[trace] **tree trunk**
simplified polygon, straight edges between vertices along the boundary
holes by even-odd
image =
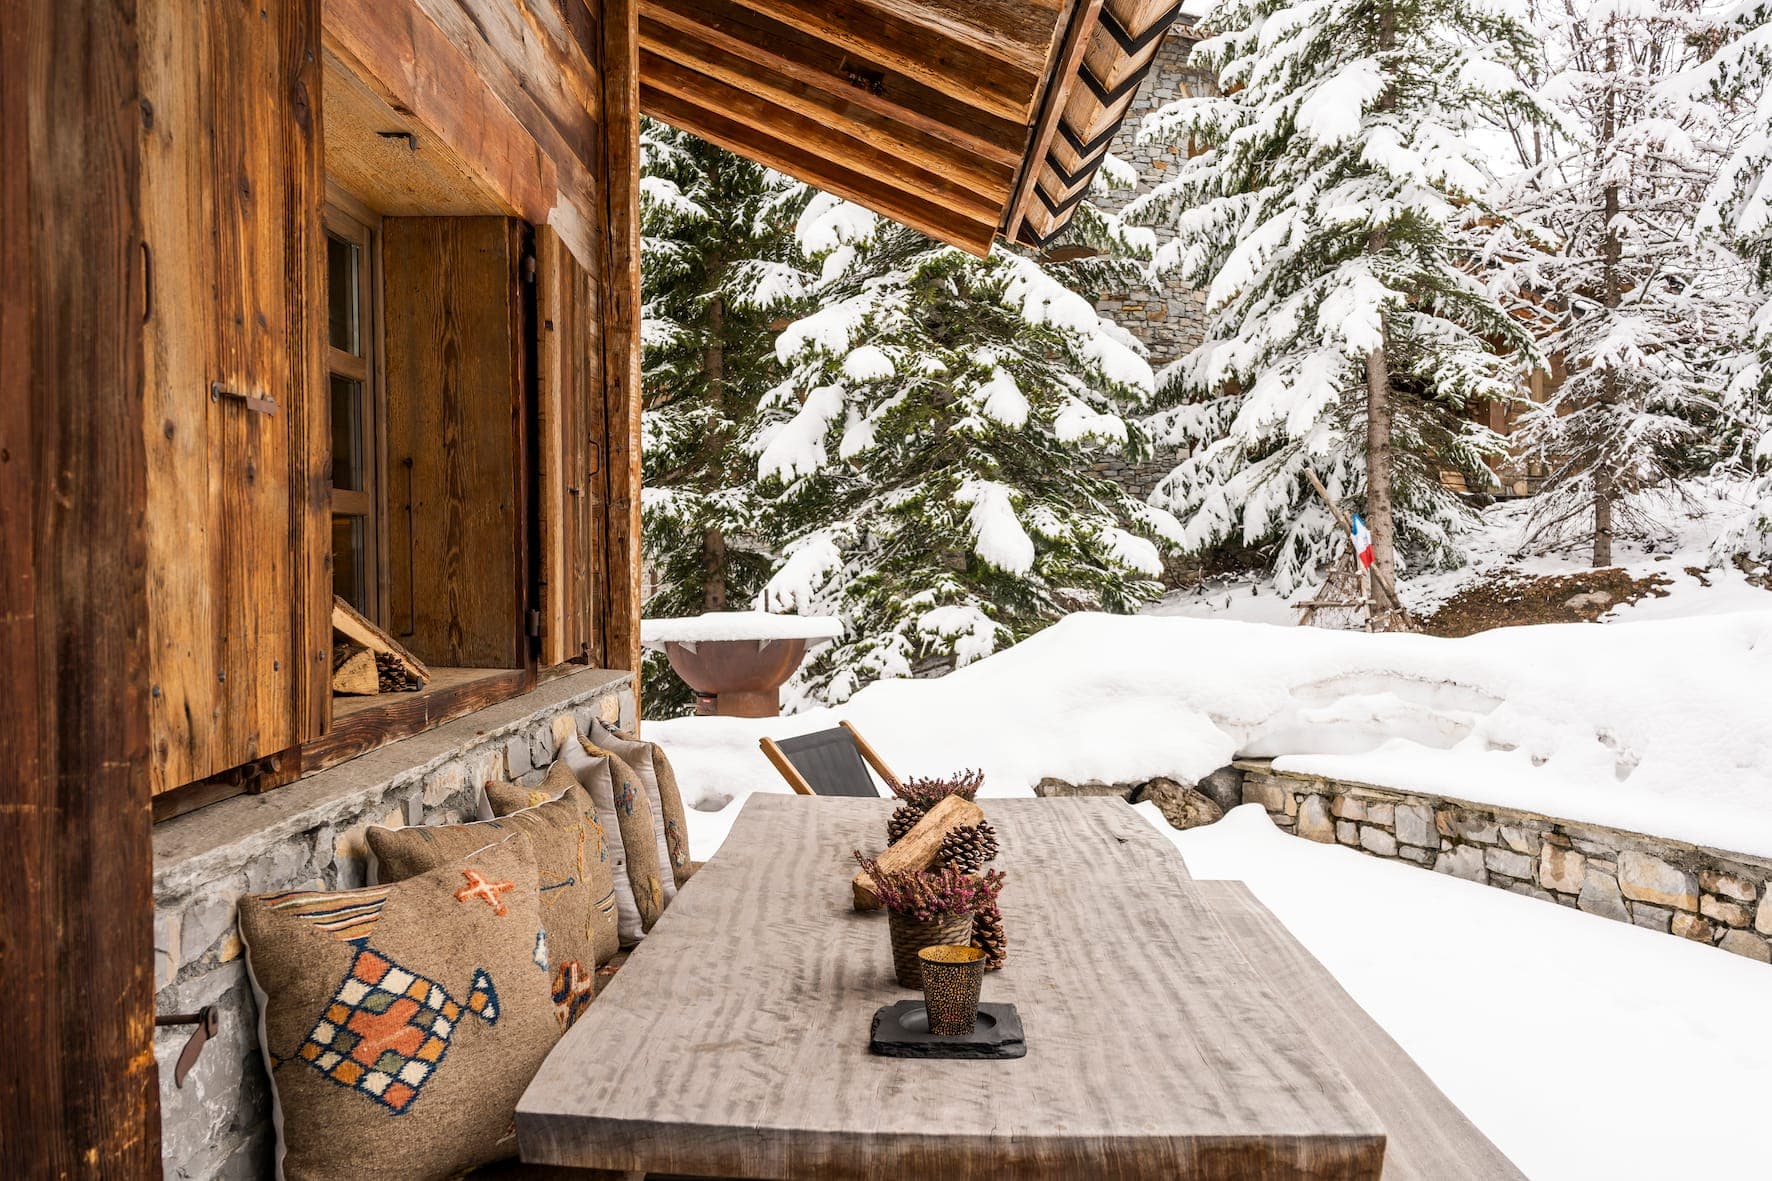
[[[1372,536],[1374,559],[1370,576],[1370,596],[1373,603],[1386,603],[1390,600],[1384,586],[1395,588],[1395,537],[1392,488],[1392,457],[1391,452],[1392,406],[1388,375],[1388,317],[1380,316],[1380,345],[1366,356],[1367,411],[1366,484],[1366,522]],[[1378,36],[1379,49],[1387,54],[1394,48],[1396,17],[1394,6],[1387,4],[1381,9]],[[1381,255],[1388,245],[1388,233],[1379,229],[1368,236],[1368,255]],[[1386,92],[1379,98],[1378,109],[1388,111],[1396,108],[1395,82],[1387,82]],[[1392,69],[1387,59],[1383,68]]]
[[[1603,445],[1593,453],[1593,531],[1592,566],[1598,568],[1612,565],[1613,511],[1618,492],[1612,458]],[[1616,225],[1620,210],[1620,192],[1617,184],[1609,184],[1603,191],[1605,236],[1602,261],[1604,305],[1611,311],[1619,307],[1622,291],[1621,277],[1622,245]],[[1619,381],[1617,368],[1609,365],[1602,377],[1600,400],[1603,409],[1602,432],[1619,402]],[[1615,92],[1608,90],[1601,131],[1601,152],[1609,151],[1616,137]],[[1610,76],[1617,70],[1617,38],[1609,24],[1606,69]]]
[[[1381,346],[1366,357],[1367,400],[1366,495],[1366,521],[1372,536],[1374,559],[1371,569],[1373,601],[1382,603],[1388,600],[1379,583],[1395,587],[1395,538],[1392,487],[1391,428],[1392,413],[1385,346]]]
[[[715,410],[724,411],[724,312],[723,297],[716,292],[707,303],[707,331],[703,363],[707,397]],[[726,540],[720,528],[709,526],[703,534],[703,611],[723,611],[728,609],[727,558]],[[711,271],[711,278],[718,280],[718,267]]]

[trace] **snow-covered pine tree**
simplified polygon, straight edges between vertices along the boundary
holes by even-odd
[[[1678,96],[1700,93],[1735,104],[1740,127],[1733,152],[1720,171],[1701,221],[1732,246],[1749,271],[1749,307],[1741,341],[1729,364],[1723,403],[1745,430],[1741,459],[1757,477],[1752,485],[1753,503],[1740,522],[1717,540],[1717,557],[1743,555],[1772,562],[1772,0],[1740,0],[1721,14],[1722,45],[1714,55],[1663,87]]]
[[[1098,444],[1139,446],[1121,407],[1149,395],[1152,375],[1135,342],[1067,284],[1084,282],[1096,262],[1048,264],[1001,246],[983,261],[833,198],[819,196],[800,223],[803,244],[822,264],[822,279],[811,295],[819,310],[786,328],[777,345],[789,375],[768,402],[767,426],[754,441],[759,469],[795,523],[784,561],[766,591],[769,606],[844,617],[845,638],[817,652],[801,675],[800,690],[834,704],[875,679],[944,670],[989,654],[1076,610],[1130,611],[1159,593],[1160,551],[1152,539],[1179,533],[1176,523],[1088,470]]]
[[[745,445],[756,428],[759,401],[782,377],[774,352],[774,324],[796,312],[811,276],[799,253],[793,227],[811,191],[777,173],[674,128],[648,121],[642,132],[643,520],[646,557],[658,573],[658,586],[644,607],[648,614],[670,616],[749,606],[769,575],[777,539],[768,504],[757,493],[755,458]],[[657,657],[648,657],[646,696],[654,714],[688,707],[688,693]]]
[[[1704,445],[1716,431],[1719,366],[1739,333],[1741,274],[1726,248],[1698,231],[1697,214],[1729,146],[1721,109],[1703,96],[1671,92],[1662,85],[1692,62],[1713,26],[1704,0],[1604,2],[1580,5],[1546,4],[1541,25],[1545,76],[1539,95],[1562,116],[1559,127],[1519,141],[1537,157],[1507,183],[1503,206],[1523,233],[1499,251],[1499,284],[1515,298],[1561,380],[1542,403],[1526,403],[1515,438],[1548,472],[1527,524],[1530,540],[1545,547],[1589,541],[1593,566],[1611,565],[1614,536],[1656,532],[1639,492],[1665,486],[1703,466]]]
[[[1363,501],[1381,575],[1394,576],[1394,548],[1423,563],[1456,564],[1455,534],[1469,512],[1441,483],[1441,470],[1463,470],[1470,482],[1488,478],[1482,460],[1500,441],[1459,414],[1474,401],[1512,398],[1531,342],[1471,273],[1456,232],[1486,221],[1490,170],[1479,137],[1508,109],[1536,118],[1536,106],[1514,72],[1532,41],[1522,24],[1478,0],[1223,0],[1207,17],[1193,60],[1218,73],[1221,95],[1183,99],[1147,116],[1141,137],[1188,145],[1194,154],[1126,211],[1127,218],[1161,225],[1174,236],[1158,250],[1154,268],[1208,292],[1205,341],[1159,378],[1173,405],[1150,421],[1153,435],[1195,448],[1152,498],[1184,519],[1191,549],[1238,535],[1248,545],[1278,540],[1274,577],[1283,594],[1314,581],[1338,544],[1331,515],[1311,498],[1304,470],[1315,468],[1335,497]]]

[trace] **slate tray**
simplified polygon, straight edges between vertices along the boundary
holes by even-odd
[[[958,1037],[940,1037],[930,1033],[924,1002],[916,1000],[905,1000],[881,1008],[874,1015],[870,1037],[870,1051],[887,1056],[917,1058],[1011,1059],[1025,1057],[1026,1047],[1021,1019],[1013,1003],[980,1003],[977,1026],[972,1034]]]

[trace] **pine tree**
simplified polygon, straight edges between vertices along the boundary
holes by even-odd
[[[1521,24],[1470,0],[1224,0],[1207,18],[1193,60],[1218,73],[1221,95],[1180,100],[1147,117],[1141,136],[1188,145],[1194,153],[1165,181],[1127,208],[1126,217],[1160,224],[1174,235],[1156,254],[1155,269],[1206,291],[1209,320],[1205,342],[1160,377],[1166,395],[1176,403],[1151,420],[1153,434],[1195,448],[1154,497],[1184,518],[1189,546],[1202,549],[1238,534],[1246,545],[1278,540],[1275,581],[1284,594],[1312,581],[1340,545],[1330,513],[1312,500],[1304,470],[1314,468],[1338,499],[1362,498],[1380,577],[1393,578],[1397,545],[1414,561],[1456,564],[1455,536],[1469,512],[1441,483],[1442,468],[1486,479],[1485,458],[1500,441],[1459,415],[1473,401],[1511,399],[1531,342],[1471,273],[1459,236],[1488,221],[1489,172],[1477,137],[1509,110],[1536,118],[1536,107],[1513,70],[1531,46]]]
[[[1698,232],[1697,214],[1728,145],[1720,109],[1710,101],[1670,92],[1662,84],[1692,62],[1693,48],[1712,27],[1701,0],[1645,0],[1637,5],[1549,6],[1543,32],[1546,77],[1539,93],[1564,116],[1557,131],[1543,131],[1534,141],[1539,156],[1509,186],[1503,204],[1523,231],[1503,250],[1502,283],[1514,295],[1562,379],[1547,399],[1522,414],[1516,438],[1549,472],[1529,519],[1529,533],[1541,546],[1590,539],[1593,566],[1611,565],[1614,536],[1656,530],[1638,492],[1670,485],[1702,463],[1720,413],[1714,391],[1728,343],[1738,334],[1740,271],[1725,249]]]
[[[1745,429],[1739,460],[1757,477],[1752,486],[1752,503],[1740,521],[1717,540],[1717,557],[1743,555],[1772,562],[1772,0],[1741,0],[1721,14],[1719,26],[1725,37],[1718,51],[1665,88],[1679,94],[1701,93],[1733,104],[1741,126],[1733,151],[1719,173],[1700,222],[1729,244],[1747,268],[1749,279],[1745,324],[1734,355],[1730,360],[1723,403]]]
[[[644,609],[651,615],[672,616],[749,606],[771,572],[776,533],[768,502],[758,494],[754,458],[745,445],[757,425],[758,404],[782,376],[773,352],[773,324],[796,309],[812,276],[804,270],[792,229],[810,191],[777,173],[668,126],[647,122],[642,133],[644,538],[647,556],[660,580]],[[657,658],[649,658],[647,698],[654,713],[688,707],[688,693]]]
[[[789,376],[766,402],[766,426],[753,441],[761,474],[794,522],[783,562],[766,591],[772,605],[845,618],[847,638],[818,651],[801,675],[804,691],[838,702],[875,679],[941,671],[989,654],[1076,610],[1130,611],[1159,593],[1160,551],[1151,538],[1179,532],[1174,522],[1088,470],[1098,445],[1141,445],[1120,407],[1149,393],[1152,374],[1131,337],[1104,319],[1073,289],[1112,263],[1048,263],[1002,247],[982,261],[845,203],[821,195],[801,222],[802,241],[823,267],[812,298],[820,310],[786,328],[777,345]]]

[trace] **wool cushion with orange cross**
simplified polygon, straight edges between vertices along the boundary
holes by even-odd
[[[557,1037],[535,854],[529,836],[517,830],[407,879],[360,890],[289,892],[241,899],[240,926],[260,1015],[259,1040],[273,1085],[281,1176],[295,1181],[382,1176],[440,1179],[515,1153],[512,1125],[517,1100]]]
[[[370,826],[365,838],[375,856],[380,881],[400,881],[443,865],[518,830],[531,839],[539,874],[540,911],[552,984],[561,1001],[557,1014],[563,1029],[580,1014],[590,995],[575,982],[588,979],[619,950],[612,842],[596,815],[592,799],[566,767],[558,765],[543,786],[544,802],[497,819],[460,825],[419,825],[396,829]],[[463,890],[496,890],[494,885],[464,885]]]

